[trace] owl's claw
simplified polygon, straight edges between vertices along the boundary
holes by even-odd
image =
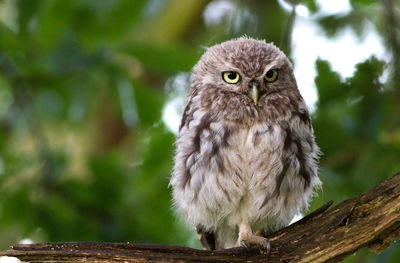
[[[263,245],[260,246],[260,253],[265,254],[269,257],[271,252],[271,245],[268,239],[264,237],[266,236],[266,234],[264,229],[260,229],[253,233],[257,236],[260,236],[265,238]]]
[[[260,252],[267,255],[268,258],[271,252],[271,245],[268,239],[263,236],[264,233],[260,231],[256,231],[256,233],[253,233],[249,224],[247,223],[242,223],[239,228],[240,228],[239,233],[239,237],[238,241],[239,245],[249,250],[252,245],[256,245],[260,246]]]
[[[267,238],[254,235],[249,235],[247,236],[239,242],[241,244],[239,245],[243,247],[248,251],[250,251],[250,247],[253,245],[259,245],[260,253],[263,254],[267,255],[267,257],[269,257],[271,252],[271,245],[268,239]]]
[[[246,241],[242,240],[241,242],[240,240],[240,245],[246,249],[248,252],[250,249],[250,248],[247,243]]]
[[[263,245],[260,246],[260,253],[265,254],[266,254],[268,258],[269,257],[271,253],[271,245],[268,239],[266,237],[263,242]]]
[[[260,245],[260,253],[265,254],[269,257],[271,252],[271,245],[268,239],[265,238],[262,242],[262,244],[258,244],[258,243],[255,245]],[[246,241],[245,240],[241,240],[243,241],[240,241],[240,245],[246,249],[248,251],[250,251],[250,247]]]

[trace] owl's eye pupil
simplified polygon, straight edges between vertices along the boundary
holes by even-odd
[[[266,73],[266,77],[268,78],[272,78],[274,74],[275,73],[271,70],[270,70]]]
[[[228,78],[232,80],[234,80],[236,78],[237,74],[236,72],[229,72],[227,75]]]

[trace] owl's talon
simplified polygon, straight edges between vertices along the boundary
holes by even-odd
[[[260,253],[265,254],[266,254],[267,257],[269,257],[271,253],[271,245],[268,239],[266,237],[263,241],[263,243],[260,247]]]
[[[239,227],[239,236],[238,243],[239,245],[245,247],[249,252],[251,245],[256,245],[260,246],[260,253],[265,254],[269,257],[271,250],[271,245],[268,239],[263,236],[263,234],[265,234],[263,230],[259,230],[254,233],[252,232],[250,224],[246,222],[242,222]]]
[[[242,240],[241,242],[240,240],[240,245],[246,249],[248,252],[250,249],[246,241]]]

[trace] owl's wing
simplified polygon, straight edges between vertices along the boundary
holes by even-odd
[[[184,125],[186,125],[193,120],[193,111],[196,109],[194,109],[192,100],[197,96],[199,92],[196,86],[191,86],[190,90],[185,99],[184,106],[184,110],[179,128],[179,132],[181,130]]]
[[[209,232],[205,231],[203,227],[199,225],[199,226],[196,227],[197,234],[198,232],[199,239],[204,249],[209,250],[215,250],[216,248],[215,239],[215,235],[213,232]]]
[[[313,187],[317,187],[320,183],[320,182],[317,176],[317,167],[316,163],[319,155],[319,149],[315,141],[310,116],[303,101],[301,106],[293,113],[292,119],[289,121],[282,120],[280,123],[281,128],[285,135],[283,150],[283,171],[277,176],[277,183],[276,192],[279,196],[280,188],[287,171],[292,164],[292,159],[291,155],[294,155],[299,165],[299,174],[304,180],[304,188]]]

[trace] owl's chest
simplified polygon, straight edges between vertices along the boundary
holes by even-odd
[[[267,175],[267,171],[272,169],[275,162],[278,162],[283,143],[281,128],[273,124],[264,123],[256,125],[249,128],[240,129],[236,134],[229,139],[229,154],[226,155],[226,164],[236,170],[233,172],[239,172],[248,180]]]
[[[245,218],[257,226],[264,223],[263,227],[268,226],[272,228],[279,226],[273,222],[275,217],[278,218],[276,222],[283,222],[286,224],[292,215],[279,215],[281,210],[274,210],[274,205],[282,201],[274,194],[276,191],[275,186],[280,174],[283,170],[282,157],[285,139],[285,135],[280,126],[272,123],[262,123],[251,127],[247,129],[243,128],[228,139],[229,146],[224,155],[224,166],[227,173],[218,180],[227,192],[231,194],[229,200],[225,201],[226,213],[229,214],[227,224],[233,226]],[[262,221],[267,217],[268,224]],[[285,181],[285,187],[290,184]]]

